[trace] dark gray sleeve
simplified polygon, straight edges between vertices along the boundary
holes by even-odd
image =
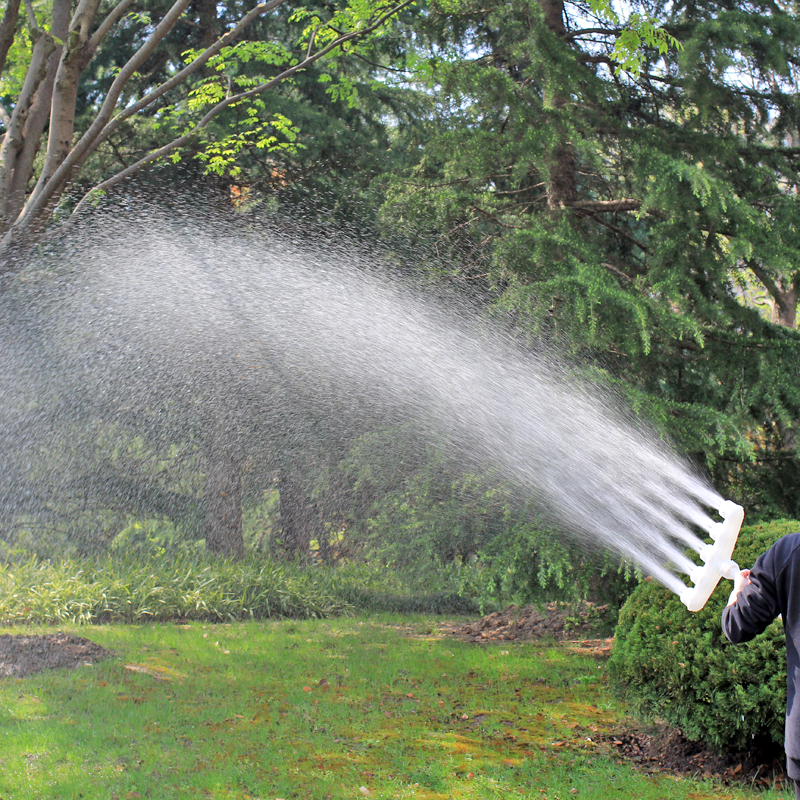
[[[772,548],[757,559],[750,573],[750,583],[741,590],[735,603],[723,609],[721,622],[724,634],[733,644],[750,640],[763,631],[781,613],[779,605],[776,581],[777,576],[775,548]]]

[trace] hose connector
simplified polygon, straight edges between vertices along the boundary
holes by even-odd
[[[715,524],[710,532],[714,544],[707,544],[700,550],[700,557],[704,564],[693,569],[689,576],[694,585],[685,589],[679,598],[690,611],[697,612],[703,608],[720,579],[724,577],[732,580],[740,570],[738,565],[731,558],[744,518],[744,509],[731,501],[725,501],[718,510],[724,522]]]

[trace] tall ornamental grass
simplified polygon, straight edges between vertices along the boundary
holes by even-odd
[[[314,570],[305,570],[295,565],[278,565],[258,559],[235,562],[207,559],[199,555],[178,555],[140,560],[119,558],[46,560],[31,556],[0,563],[0,622],[7,624],[40,624],[161,621],[178,619],[214,621],[289,617],[298,618],[318,618],[341,614],[349,606],[330,592],[326,581],[315,581]]]

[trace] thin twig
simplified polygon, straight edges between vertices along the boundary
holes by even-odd
[[[310,37],[306,56],[306,60],[310,58],[312,51],[315,39],[319,27],[315,27],[312,32]]]

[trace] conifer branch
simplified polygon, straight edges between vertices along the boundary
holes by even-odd
[[[591,212],[612,211],[635,211],[641,209],[641,200],[626,198],[625,199],[601,201],[601,200],[580,200],[563,203],[565,206],[572,209]]]

